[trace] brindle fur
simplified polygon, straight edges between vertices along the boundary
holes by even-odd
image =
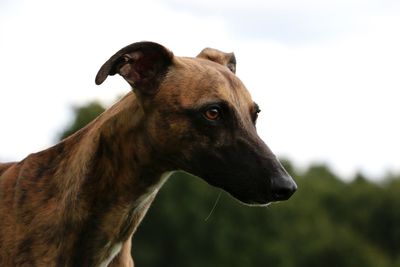
[[[168,171],[184,169],[204,178],[210,183],[221,187],[245,202],[262,204],[275,200],[273,193],[274,182],[262,182],[268,187],[259,192],[245,185],[241,192],[235,192],[240,185],[255,184],[258,178],[250,182],[234,176],[234,182],[213,180],[207,170],[208,160],[203,158],[206,154],[197,152],[234,146],[234,142],[225,147],[224,142],[240,137],[239,145],[247,144],[252,149],[263,144],[256,134],[254,124],[254,104],[249,94],[241,82],[227,67],[205,59],[176,57],[166,49],[152,43],[138,43],[108,61],[99,72],[96,82],[101,83],[108,76],[119,72],[135,89],[83,129],[50,148],[30,155],[20,162],[0,164],[0,266],[133,266],[131,255],[131,238],[164,181]],[[214,101],[222,101],[229,104],[234,118],[227,128],[219,133],[211,126],[200,126],[198,116],[191,116],[204,104]],[[258,162],[273,162],[268,165],[274,174],[282,174],[283,170],[266,147],[248,155],[259,158]],[[152,55],[139,67],[140,59],[148,54]],[[218,173],[211,164],[209,172]],[[220,165],[225,168],[225,161]]]

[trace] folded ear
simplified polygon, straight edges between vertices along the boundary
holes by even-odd
[[[225,66],[228,67],[234,74],[236,71],[236,59],[234,53],[227,53],[211,48],[204,48],[197,56],[197,58],[201,58],[210,60]]]
[[[151,42],[138,42],[124,47],[115,54],[107,61],[103,65],[97,73],[95,81],[97,85],[102,84],[109,75],[119,74],[134,88],[145,94],[152,94],[157,91],[160,81],[163,78],[172,62],[173,57],[173,53],[166,48],[159,44]]]

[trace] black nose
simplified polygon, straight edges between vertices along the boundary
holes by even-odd
[[[297,189],[297,186],[294,180],[289,175],[285,174],[284,176],[278,177],[273,178],[271,182],[271,187],[272,197],[274,201],[281,201],[289,199],[294,193]]]

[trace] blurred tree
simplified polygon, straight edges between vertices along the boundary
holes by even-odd
[[[99,103],[100,102],[94,101],[87,104],[88,105],[78,106],[73,108],[74,115],[74,119],[73,120],[60,135],[59,138],[61,140],[74,133],[86,125],[93,120],[106,109]]]
[[[400,189],[400,177],[391,173],[381,184],[371,183],[363,174],[357,174],[351,183],[347,183],[335,175],[333,171],[323,164],[312,165],[304,173],[300,173],[288,160],[283,160],[283,164],[296,180],[299,186],[298,192],[288,201],[271,205],[266,208],[252,208],[242,205],[219,189],[210,186],[198,178],[182,172],[176,172],[163,187],[138,230],[133,241],[133,253],[136,266],[172,266],[229,266],[322,267],[341,267],[352,266],[373,267],[400,266]],[[103,106],[95,101],[85,106],[75,108],[75,121],[61,134],[62,139],[84,126],[104,110]],[[206,220],[217,199],[219,200],[211,215]]]

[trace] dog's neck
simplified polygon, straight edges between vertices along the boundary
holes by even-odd
[[[93,261],[86,264],[96,265],[110,255],[115,248],[115,244],[120,244],[131,236],[143,217],[165,179],[165,167],[155,160],[156,154],[147,136],[143,118],[144,113],[134,94],[128,94],[127,96],[100,116],[87,127],[62,142],[66,146],[70,145],[74,150],[67,156],[68,162],[62,167],[66,170],[59,173],[70,173],[65,177],[60,177],[60,185],[64,187],[60,192],[66,192],[64,199],[66,223],[76,223],[81,225],[82,236],[75,241],[80,244],[78,249],[87,255],[89,249],[95,254]],[[79,251],[76,255],[76,262],[81,258]]]

